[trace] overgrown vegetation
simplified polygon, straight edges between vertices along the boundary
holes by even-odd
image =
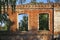
[[[48,14],[40,14],[39,17],[39,30],[49,30],[49,25]]]
[[[7,13],[1,14],[0,12],[0,30],[4,31],[7,30],[5,31],[10,31],[10,27],[15,23],[13,22],[8,18],[8,14]]]
[[[20,20],[19,25],[19,30],[22,31],[28,31],[28,16],[23,16],[23,18],[24,19]]]

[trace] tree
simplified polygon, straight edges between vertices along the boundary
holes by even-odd
[[[48,25],[49,25],[48,20],[48,15],[46,14],[40,14],[39,17],[39,30],[49,30]]]
[[[19,4],[21,4],[25,3],[26,0],[19,0]]]
[[[20,30],[23,31],[28,31],[28,17],[27,16],[23,16],[23,20],[21,20],[20,25]]]
[[[5,25],[3,26],[7,27],[8,32],[9,31],[11,26],[14,24],[8,17],[7,13],[1,14],[0,12],[0,28],[4,22]]]
[[[50,0],[47,0],[48,3],[50,3]]]
[[[31,2],[36,2],[36,0],[31,0]]]
[[[60,0],[54,0],[55,2],[56,3],[60,3]]]
[[[36,0],[31,0],[31,4],[36,4],[37,3]]]
[[[15,13],[15,9],[17,0],[0,0],[0,14],[1,12],[2,6],[4,10],[5,13],[5,6],[7,6],[7,11],[9,6],[7,5],[11,5],[13,13],[14,11]],[[25,2],[27,0],[19,0],[21,4]]]
[[[0,0],[0,21],[1,25],[0,26],[1,26],[3,22],[8,26],[8,30],[12,24],[13,26],[14,21],[13,23],[10,19],[8,19],[6,15],[8,13],[5,13],[5,6],[7,6],[7,11],[9,6],[9,4],[12,8],[13,13],[15,10],[17,0]],[[24,1],[25,3],[26,0],[20,0],[21,2],[22,4],[23,2]],[[2,9],[3,9],[3,15],[2,13]],[[3,8],[2,8],[2,7],[3,7]]]

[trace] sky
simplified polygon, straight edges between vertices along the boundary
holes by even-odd
[[[37,0],[37,2],[42,2],[46,3],[48,1],[46,0]],[[31,2],[31,0],[26,0],[26,2],[24,4]],[[17,0],[17,4],[19,4],[19,0]],[[49,0],[52,1],[54,2],[54,0]]]
[[[18,16],[18,24],[23,18],[23,16],[29,16],[26,14],[21,14],[19,15]]]

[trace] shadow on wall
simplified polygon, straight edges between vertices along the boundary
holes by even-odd
[[[10,31],[10,27],[13,26],[14,22],[9,19],[8,18],[7,24],[8,22],[7,26],[8,26],[7,30]]]

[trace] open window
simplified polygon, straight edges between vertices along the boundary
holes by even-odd
[[[28,31],[28,15],[26,14],[19,14],[18,17],[18,22],[19,30],[22,31]]]
[[[44,13],[40,14],[39,15],[39,30],[49,30],[49,15]]]

